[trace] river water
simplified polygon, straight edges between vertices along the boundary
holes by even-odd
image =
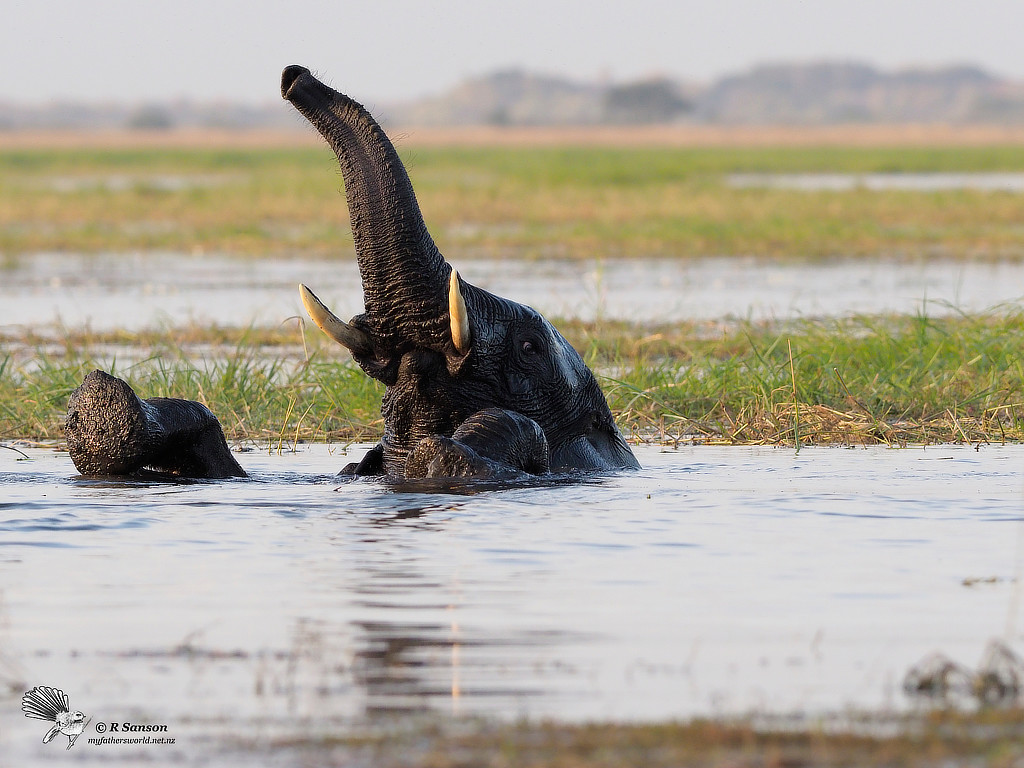
[[[35,759],[97,759],[103,748],[80,741],[73,752],[39,742],[47,726],[18,712],[20,694],[31,685],[59,686],[94,723],[166,723],[185,759],[243,730],[315,738],[386,712],[427,712],[536,718],[637,720],[717,715],[904,711],[913,705],[900,688],[908,668],[935,650],[973,667],[990,638],[1018,642],[1024,511],[1021,446],[942,447],[897,449],[637,448],[643,471],[509,488],[397,488],[376,481],[339,479],[333,474],[362,450],[313,445],[290,452],[250,452],[238,456],[255,480],[166,484],[78,479],[66,454],[42,449],[0,450],[0,656],[0,750],[9,765],[35,764]]]

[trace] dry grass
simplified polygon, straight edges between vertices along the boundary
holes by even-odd
[[[845,124],[817,126],[758,125],[704,125],[685,124],[644,126],[577,126],[555,127],[457,126],[453,127],[385,126],[397,145],[412,147],[794,147],[826,146],[845,147],[924,147],[1024,145],[1024,126],[992,125],[896,124]],[[94,131],[44,130],[0,132],[0,151],[49,148],[76,149],[210,148],[276,148],[321,146],[323,140],[312,130],[302,126],[292,130],[234,130],[206,128],[153,131],[128,130]]]
[[[900,419],[888,421],[877,418],[854,403],[842,410],[826,406],[793,401],[769,406],[758,405],[742,409],[737,416],[729,418],[731,428],[725,431],[660,416],[656,423],[638,427],[637,434],[655,436],[662,442],[683,442],[716,445],[866,445],[885,445],[891,447],[947,443],[977,444],[1020,440],[1022,435],[1020,426],[1008,426],[1000,408],[992,409],[979,416],[957,415],[951,410],[924,420]],[[622,413],[622,421],[629,421],[630,415],[638,425],[648,420],[637,414]],[[685,434],[688,428],[694,430],[694,434]]]
[[[436,768],[616,768],[623,766],[662,768],[729,766],[733,768],[793,768],[873,766],[920,768],[961,765],[1011,768],[1024,759],[1024,746],[1020,739],[1024,713],[1016,709],[965,715],[943,711],[922,716],[895,717],[840,724],[805,720],[774,727],[738,721],[706,720],[652,724],[597,723],[578,725],[551,722],[503,724],[484,721],[455,721],[379,728],[361,735],[279,740],[258,744],[262,754],[269,750],[297,765],[372,765],[381,768],[415,765]],[[253,749],[251,739],[238,745],[242,753]]]

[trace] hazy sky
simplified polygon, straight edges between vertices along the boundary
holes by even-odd
[[[513,66],[589,79],[604,77],[620,80],[656,73],[701,81],[762,62],[836,58],[859,59],[887,68],[971,62],[1024,81],[1024,0],[604,0],[472,0],[246,1],[212,0],[4,0],[0,20],[0,99],[39,103],[58,98],[130,101],[179,97],[264,102],[277,98],[279,72],[289,62],[306,65],[334,86],[370,104],[442,91],[465,77]]]

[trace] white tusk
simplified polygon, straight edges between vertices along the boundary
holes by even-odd
[[[461,354],[466,354],[470,348],[470,328],[468,314],[465,302],[460,290],[458,273],[453,268],[450,275],[449,296],[449,310],[452,340],[457,351]]]
[[[299,284],[300,295],[305,308],[313,322],[330,338],[351,351],[366,354],[372,351],[372,344],[368,335],[362,331],[355,328],[337,318],[329,308],[309,289],[304,284]]]

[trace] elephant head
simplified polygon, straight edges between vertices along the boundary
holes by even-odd
[[[404,476],[409,455],[425,438],[449,437],[473,415],[503,409],[536,422],[547,441],[552,472],[639,467],[615,423],[596,379],[574,348],[534,309],[497,296],[464,281],[443,258],[426,227],[409,178],[389,138],[364,107],[320,82],[305,68],[290,65],[282,74],[282,95],[322,134],[339,158],[364,296],[364,313],[343,323],[303,285],[303,300],[312,318],[329,336],[350,350],[363,371],[387,385],[382,407],[386,430],[381,443],[382,470],[391,475]]]

